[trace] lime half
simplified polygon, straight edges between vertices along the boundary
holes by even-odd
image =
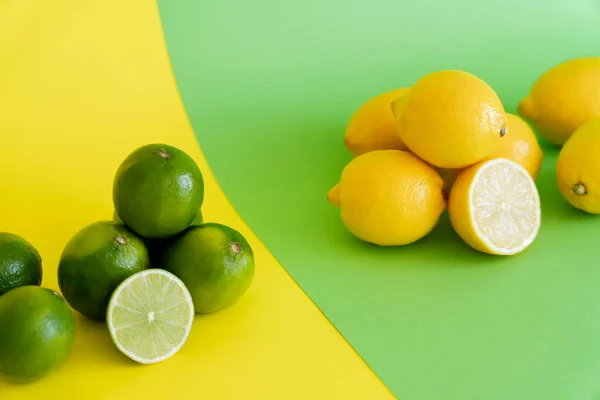
[[[148,269],[130,276],[119,285],[111,298],[107,312],[107,324],[114,342],[119,350],[134,361],[144,364],[152,364],[168,359],[180,350],[185,343],[190,333],[195,312],[191,295],[181,280],[174,275],[166,271],[158,269]]]

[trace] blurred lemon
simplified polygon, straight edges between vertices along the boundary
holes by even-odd
[[[405,245],[414,242],[428,234],[436,225],[445,207],[444,188],[442,179],[430,166],[409,152],[397,150],[378,150],[355,157],[344,169],[340,181],[328,194],[328,201],[341,208],[341,218],[350,232],[364,241],[383,246]]]
[[[479,163],[464,170],[459,174],[452,188],[449,199],[449,213],[452,225],[461,238],[469,245],[475,249],[489,254],[508,255],[519,253],[530,245],[537,235],[541,221],[541,216],[539,195],[534,182],[530,175],[522,166],[508,159],[499,158]]]
[[[402,142],[396,132],[396,124],[391,105],[393,101],[403,96],[408,92],[409,88],[399,88],[379,95],[372,98],[358,108],[349,120],[346,130],[344,143],[347,149],[355,156],[375,150],[390,149],[404,150],[406,147]]]
[[[532,123],[542,137],[555,145],[562,145],[576,129],[586,122],[600,117],[600,57],[583,57],[564,62],[548,70],[533,85],[529,94],[520,104],[518,110],[519,114]]]
[[[400,138],[412,152],[425,161],[439,168],[462,168],[478,162],[489,156],[499,145],[500,138],[507,133],[505,112],[502,103],[492,88],[479,78],[465,71],[436,71],[419,79],[404,97],[394,102],[393,106],[397,121],[397,127]]]
[[[563,197],[573,206],[588,213],[600,214],[600,118],[587,123],[575,131],[571,137],[567,140],[560,152],[556,167],[558,186]]]

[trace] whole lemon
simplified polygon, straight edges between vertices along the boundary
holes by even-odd
[[[560,152],[556,168],[558,186],[562,195],[570,204],[576,208],[592,214],[600,214],[600,118],[589,122],[578,128],[565,143]]]
[[[347,124],[344,142],[347,149],[355,156],[375,150],[386,149],[396,149],[403,150],[407,148],[397,135],[395,118],[392,112],[391,106],[393,101],[403,96],[408,92],[409,88],[401,88],[383,93],[370,99],[358,108],[352,116]]]
[[[505,158],[513,161],[524,167],[529,173],[534,180],[539,172],[543,158],[543,152],[538,142],[535,134],[528,124],[518,116],[513,114],[507,113],[507,126],[509,134],[504,136],[501,140],[497,149],[486,159]]]
[[[465,71],[446,70],[431,73],[419,79],[406,95],[393,104],[397,122],[397,128],[400,138],[413,153],[428,163],[441,168],[462,168],[478,162],[489,156],[498,146],[501,137],[507,133],[505,112],[502,104],[496,93],[485,81]]]
[[[436,225],[445,207],[445,193],[442,178],[427,164],[409,152],[397,150],[377,150],[354,158],[343,170],[340,182],[328,193],[328,201],[341,208],[341,219],[351,233],[364,241],[383,246],[405,245],[414,242],[428,234]]]
[[[546,71],[533,85],[528,96],[519,103],[518,111],[520,115],[531,122],[542,137],[555,145],[562,145],[576,129],[586,122],[600,117],[600,57],[583,57],[561,63]]]

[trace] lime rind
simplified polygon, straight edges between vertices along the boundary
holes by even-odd
[[[129,358],[139,363],[150,364],[161,362],[173,356],[183,347],[190,333],[195,313],[192,298],[188,290],[181,280],[174,275],[166,271],[158,269],[149,269],[133,275],[121,283],[112,296],[107,311],[107,323],[112,339],[119,350]]]

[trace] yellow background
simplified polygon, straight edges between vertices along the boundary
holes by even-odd
[[[39,397],[96,399],[180,397],[184,395],[208,399],[350,399],[384,399],[393,397],[299,288],[232,209],[211,174],[188,123],[173,79],[154,1],[111,0],[63,1],[0,0],[0,229],[24,236],[40,250],[44,265],[44,286],[56,288],[56,265],[63,247],[75,232],[91,222],[112,217],[111,188],[113,175],[121,160],[136,147],[151,142],[166,142],[184,149],[197,160],[206,179],[205,219],[225,223],[243,232],[255,250],[257,271],[251,290],[234,307],[213,315],[197,317],[191,337],[185,347],[172,360],[146,367],[130,362],[115,349],[103,324],[89,322],[77,315],[77,339],[71,356],[59,371],[34,385],[12,386],[0,381],[1,400]]]

